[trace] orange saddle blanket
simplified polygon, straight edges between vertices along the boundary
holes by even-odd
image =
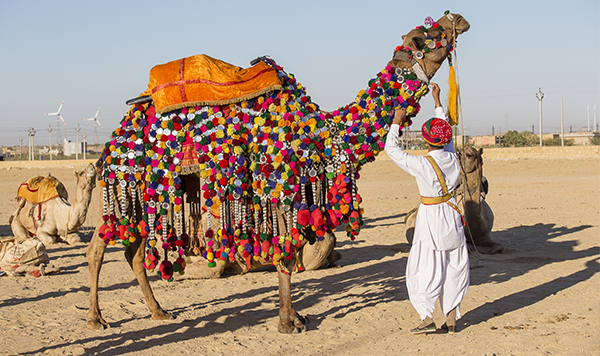
[[[141,95],[151,95],[157,112],[162,113],[190,106],[219,105],[225,105],[251,99],[272,91],[282,90],[281,82],[275,69],[262,61],[251,67],[244,69],[205,55],[196,55],[155,66],[151,69],[147,91]]]
[[[37,204],[45,202],[58,196],[68,199],[68,193],[64,186],[57,178],[50,176],[45,177],[43,176],[35,176],[20,185],[17,194],[17,200],[20,201],[24,199],[32,203],[36,203]]]

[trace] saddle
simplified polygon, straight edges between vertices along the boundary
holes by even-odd
[[[34,204],[40,204],[57,197],[61,197],[68,201],[68,194],[66,189],[62,183],[56,178],[52,176],[35,176],[20,185],[17,194],[17,201],[21,202],[24,200],[28,201]]]
[[[153,99],[156,111],[161,114],[170,111],[192,106],[205,106],[226,105],[251,99],[270,92],[282,90],[281,81],[276,70],[261,60],[251,67],[244,69],[205,55],[195,55],[155,66],[151,69],[148,88],[140,97],[149,96]]]

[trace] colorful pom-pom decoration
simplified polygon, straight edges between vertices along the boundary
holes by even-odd
[[[102,156],[103,223],[98,232],[107,245],[120,241],[124,246],[144,239],[146,246],[145,267],[150,271],[157,270],[163,279],[172,281],[173,273],[183,273],[185,269],[184,254],[191,249],[192,242],[200,245],[198,250],[211,267],[241,258],[249,267],[253,260],[263,260],[279,266],[295,258],[297,249],[306,242],[318,241],[344,223],[348,238],[355,239],[363,224],[357,181],[362,165],[373,161],[382,149],[396,108],[405,108],[407,113],[401,129],[409,126],[420,109],[419,99],[429,91],[427,78],[410,66],[394,68],[388,65],[360,91],[353,102],[330,112],[320,110],[293,75],[288,73],[271,58],[262,56],[259,61],[276,74],[281,89],[268,91],[229,104],[184,106],[172,111],[160,112],[152,101],[132,106],[106,144]],[[195,179],[205,226],[188,235],[185,202],[190,184],[186,177]],[[442,35],[437,43],[427,35],[425,52],[448,45]],[[395,50],[410,59],[424,54],[399,45]],[[428,17],[422,30],[443,30]],[[168,259],[169,253],[174,255],[172,264]]]

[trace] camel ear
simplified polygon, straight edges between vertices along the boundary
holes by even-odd
[[[483,148],[480,148],[479,151],[479,155],[482,155],[483,153]]]

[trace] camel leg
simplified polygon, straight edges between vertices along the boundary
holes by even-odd
[[[125,256],[129,264],[132,269],[141,288],[145,299],[152,316],[152,320],[164,320],[173,319],[173,317],[167,312],[162,309],[154,297],[143,263],[145,257],[144,252],[144,247],[146,243],[146,239],[142,239],[138,238],[136,241],[128,246],[125,251]]]
[[[228,275],[241,274],[247,272],[247,268],[244,272],[236,262],[231,266],[218,264],[214,267],[208,267],[208,261],[200,256],[194,256],[186,259],[186,265],[185,272],[182,276],[177,273],[174,276],[176,280],[191,279],[219,279],[226,270]]]
[[[75,233],[71,233],[67,235],[66,240],[65,242],[71,245],[73,244],[82,242],[80,237],[79,234]]]
[[[32,237],[32,235],[23,225],[20,220],[20,216],[21,208],[19,208],[9,219],[10,224],[13,234],[17,239],[18,240],[24,240]]]
[[[104,254],[106,247],[106,243],[98,236],[99,227],[102,223],[101,219],[98,226],[95,230],[94,234],[86,251],[88,261],[90,278],[90,307],[88,311],[88,318],[87,325],[88,329],[103,329],[110,326],[108,324],[102,317],[98,301],[98,280],[103,261]]]
[[[44,226],[40,226],[37,231],[36,235],[39,240],[47,246],[56,243],[56,238],[42,228]]]
[[[341,259],[342,255],[334,250],[336,239],[334,234],[328,234],[325,235],[323,240],[317,241],[312,245],[308,243],[302,247],[301,258],[302,265],[305,270],[316,270],[327,263],[333,264],[337,260]]]
[[[277,272],[279,284],[279,316],[280,318],[278,326],[278,331],[281,333],[299,333],[305,330],[305,324],[307,323],[307,319],[299,315],[295,310],[292,304],[291,293],[291,271],[289,274],[283,273],[280,264],[277,267]],[[294,259],[283,261],[290,272],[294,263]]]

